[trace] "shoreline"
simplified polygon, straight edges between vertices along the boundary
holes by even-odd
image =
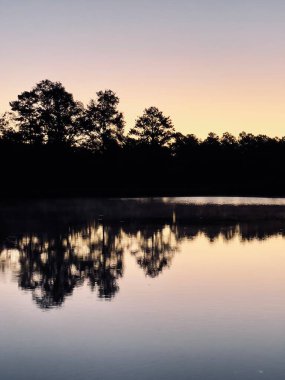
[[[151,222],[159,220],[164,223],[173,224],[181,222],[186,223],[221,223],[228,222],[232,223],[285,220],[285,199],[276,199],[277,203],[260,204],[256,203],[233,204],[227,203],[223,204],[219,203],[207,203],[203,204],[187,203],[187,199],[169,198],[87,198],[73,197],[75,198],[67,198],[9,199],[0,201],[0,220],[2,223],[25,222],[30,220],[42,222],[58,221],[62,220],[67,223],[77,220],[90,220],[102,222],[107,221],[125,222],[128,221],[138,221]],[[247,198],[253,202],[256,198]]]

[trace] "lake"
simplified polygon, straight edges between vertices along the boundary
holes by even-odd
[[[0,380],[67,379],[131,379],[142,380],[171,379],[181,380],[284,379],[285,367],[284,355],[285,349],[285,203],[284,199],[230,198],[156,198],[152,199],[88,199],[32,201],[10,201],[0,204],[0,316]]]

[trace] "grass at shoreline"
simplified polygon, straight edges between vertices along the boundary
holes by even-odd
[[[156,198],[130,199],[108,198],[56,198],[50,199],[9,199],[0,201],[0,220],[5,220],[14,219],[21,220],[36,219],[47,220],[51,219],[58,220],[62,219],[69,220],[97,220],[99,219],[119,221],[132,220],[143,220],[147,221],[164,220],[168,223],[178,222],[181,221],[191,223],[207,223],[226,222],[255,221],[285,220],[285,205],[277,205],[273,204],[269,205],[247,204],[241,205],[221,204],[189,204],[172,201],[163,200]]]

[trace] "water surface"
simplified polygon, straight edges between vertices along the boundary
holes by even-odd
[[[218,379],[284,379],[285,331],[284,327],[285,313],[285,224],[283,220],[233,221],[218,220],[210,223],[189,221],[176,215],[163,218],[138,217],[134,202],[131,207],[134,216],[123,220],[117,213],[124,209],[113,200],[112,211],[117,218],[107,218],[97,203],[88,207],[81,201],[68,212],[66,207],[54,209],[54,202],[46,202],[35,215],[31,207],[22,214],[11,206],[9,213],[2,212],[0,235],[0,314],[0,373],[1,379],[121,379]],[[81,205],[81,213],[74,212]],[[174,203],[185,202],[178,199]]]

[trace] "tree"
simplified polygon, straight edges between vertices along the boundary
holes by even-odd
[[[15,116],[14,114],[10,112],[5,112],[0,118],[0,139],[5,142],[17,143],[21,141],[20,138],[19,132],[15,129]]]
[[[165,117],[159,109],[155,107],[152,107],[145,109],[143,115],[136,120],[135,127],[131,129],[129,133],[130,137],[136,137],[140,142],[148,144],[152,146],[163,147],[168,146],[174,134],[174,128],[170,117]]]
[[[2,139],[6,130],[7,130],[8,126],[7,117],[6,119],[6,114],[2,114],[4,115],[0,116],[0,138]]]
[[[10,103],[12,109],[16,114],[16,122],[23,141],[32,144],[39,144],[48,143],[60,145],[73,145],[79,132],[77,125],[77,120],[82,110],[81,104],[74,101],[72,94],[68,93],[60,82],[52,82],[49,80],[43,80],[36,85],[31,91],[26,91],[19,95],[17,100]]]
[[[83,140],[83,145],[89,149],[103,152],[111,146],[117,145],[121,145],[124,139],[124,129],[125,123],[123,115],[117,108],[119,103],[119,99],[113,91],[109,90],[97,92],[97,100],[91,100],[85,111],[82,124]]]
[[[233,135],[228,132],[224,132],[220,140],[221,145],[224,147],[229,149],[233,149],[237,147],[238,143],[237,139]]]
[[[203,145],[208,148],[219,148],[220,146],[220,140],[218,135],[212,132],[210,132],[207,137],[203,142]]]
[[[238,140],[240,147],[242,151],[252,150],[255,148],[256,144],[256,136],[252,135],[254,134],[243,132],[242,131],[239,135]]]
[[[199,146],[200,142],[200,140],[193,134],[187,134],[186,136],[179,132],[178,132],[174,134],[174,141],[171,147],[173,151],[174,154],[183,155],[188,154],[194,151],[196,151]]]

